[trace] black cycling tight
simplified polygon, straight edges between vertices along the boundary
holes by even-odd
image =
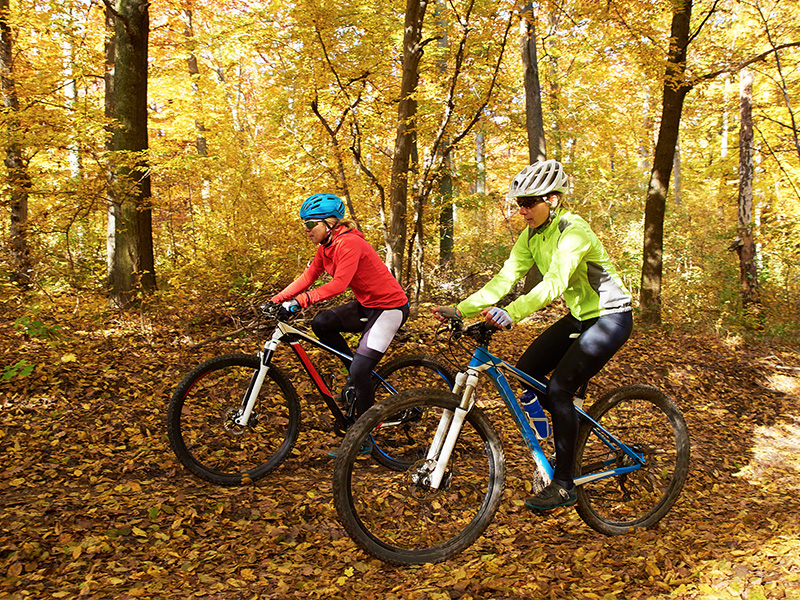
[[[554,479],[572,484],[573,466],[578,426],[578,418],[573,406],[574,395],[582,385],[598,372],[627,340],[631,333],[633,322],[632,313],[628,311],[606,315],[585,321],[580,321],[569,314],[552,325],[533,341],[518,361],[517,367],[541,382],[547,381],[546,375],[552,371],[547,390],[547,397],[540,399],[543,406],[549,410],[552,416],[556,461]],[[580,334],[577,338],[569,336]]]
[[[356,402],[356,417],[361,415],[373,405],[375,393],[371,379],[371,373],[381,359],[397,331],[408,316],[408,305],[394,309],[373,309],[365,308],[357,302],[350,302],[319,314],[312,320],[312,330],[322,342],[347,355],[354,357],[349,367],[349,374],[347,386],[355,390]],[[364,333],[354,356],[341,332]]]

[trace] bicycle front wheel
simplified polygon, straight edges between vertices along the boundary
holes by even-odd
[[[171,447],[182,464],[200,478],[221,485],[229,486],[252,482],[263,477],[278,467],[288,456],[298,436],[300,417],[299,403],[296,391],[281,370],[271,365],[258,395],[254,409],[246,426],[238,426],[234,420],[241,412],[245,395],[252,380],[259,369],[259,357],[237,354],[212,358],[194,369],[177,387],[171,399],[167,415],[167,431]]]
[[[660,390],[651,386],[635,385],[618,388],[606,394],[591,407],[588,413],[602,427],[642,457],[645,462],[640,468],[626,474],[602,478],[579,486],[577,492],[577,512],[588,525],[599,532],[608,535],[624,534],[632,529],[650,527],[661,519],[675,503],[684,485],[689,467],[690,447],[688,431],[684,418],[676,404]],[[594,430],[593,425],[584,423],[579,430],[575,466],[575,478],[616,468],[635,465],[635,461],[622,452],[604,443]]]
[[[373,458],[386,467],[404,471],[425,455],[429,441],[420,407],[413,407],[397,414],[386,420],[383,427],[373,432]],[[414,388],[437,389],[448,392],[452,389],[455,383],[455,375],[451,368],[438,359],[426,355],[416,354],[400,355],[383,365],[373,377],[376,391],[375,398],[376,403],[384,401],[401,391]],[[417,440],[420,444],[412,444],[409,440]]]
[[[428,444],[432,441],[443,412],[455,410],[460,401],[454,394],[438,390],[417,389],[402,392],[386,402],[372,407],[348,430],[335,463],[333,487],[335,505],[341,521],[350,536],[369,553],[384,561],[397,564],[417,564],[442,561],[464,550],[481,535],[493,518],[502,496],[505,477],[505,464],[501,441],[481,409],[474,407],[465,420],[439,489],[432,489],[429,483],[433,462],[421,459],[401,473],[359,454],[362,444],[378,433],[385,422],[405,410],[420,408],[417,432],[424,432]],[[407,443],[415,448],[419,442],[415,439]]]

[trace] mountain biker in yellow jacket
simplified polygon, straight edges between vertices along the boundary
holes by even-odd
[[[508,259],[497,275],[482,288],[454,307],[437,307],[433,314],[441,320],[453,315],[467,318],[482,313],[487,321],[498,327],[508,327],[562,296],[571,311],[537,337],[518,360],[517,367],[540,381],[547,382],[547,395],[539,401],[551,412],[556,458],[553,481],[543,490],[526,501],[525,505],[532,510],[544,511],[576,503],[573,468],[578,425],[577,414],[573,407],[573,397],[582,384],[595,375],[628,339],[633,325],[631,298],[598,238],[584,220],[560,207],[561,198],[567,190],[568,180],[561,164],[554,160],[536,162],[525,168],[512,180],[507,198],[516,200],[527,225],[515,244]],[[534,265],[542,278],[527,294],[519,297],[503,308],[495,306]]]

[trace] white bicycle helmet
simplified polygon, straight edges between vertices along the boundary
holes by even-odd
[[[568,188],[568,178],[564,172],[561,164],[553,159],[543,161],[539,161],[526,167],[512,179],[506,198],[510,200],[523,196],[543,196],[553,192],[566,192]]]

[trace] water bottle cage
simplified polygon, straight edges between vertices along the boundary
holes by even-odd
[[[539,439],[547,439],[552,433],[548,419],[535,393],[531,391],[527,391],[522,396],[521,401],[523,410],[531,426]]]

